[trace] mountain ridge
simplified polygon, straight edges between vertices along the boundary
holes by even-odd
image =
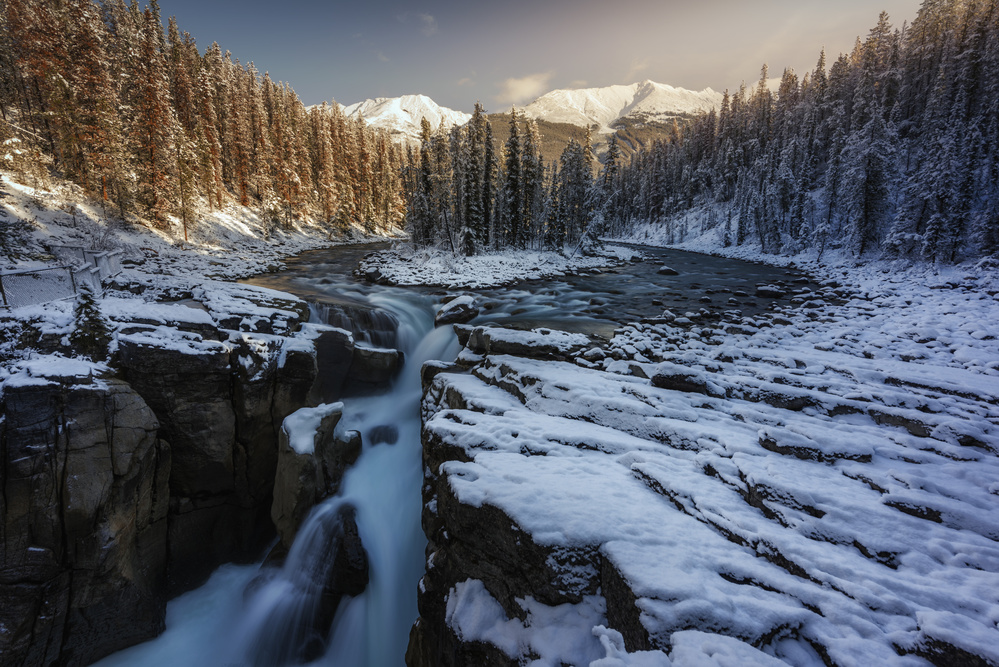
[[[614,125],[626,119],[639,122],[650,121],[660,122],[677,117],[686,117],[709,111],[719,106],[723,95],[709,88],[699,91],[694,91],[655,82],[648,79],[634,84],[574,89],[557,89],[543,95],[524,107],[518,108],[526,117],[543,119],[553,122],[564,122],[584,126],[597,124],[599,131],[608,132],[614,130]]]
[[[584,127],[597,126],[598,132],[611,133],[622,125],[639,126],[646,123],[663,123],[675,118],[685,118],[719,107],[723,95],[709,88],[694,91],[655,82],[648,79],[634,84],[574,89],[556,89],[544,94],[525,106],[515,106],[518,112],[529,118]],[[368,124],[387,131],[397,139],[412,142],[419,142],[421,119],[425,116],[434,130],[443,122],[447,128],[469,122],[470,114],[440,106],[428,96],[419,93],[390,98],[372,98],[342,108],[347,117],[364,119]]]

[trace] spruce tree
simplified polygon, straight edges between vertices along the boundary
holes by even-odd
[[[79,290],[74,311],[74,328],[68,337],[71,348],[75,354],[86,357],[94,361],[103,361],[107,359],[111,340],[111,331],[101,312],[93,292],[88,284],[81,284]]]
[[[519,247],[524,223],[524,217],[522,181],[522,171],[523,167],[521,151],[520,132],[516,108],[511,108],[510,127],[510,135],[505,145],[504,196],[505,208],[502,228],[504,241],[507,245]]]

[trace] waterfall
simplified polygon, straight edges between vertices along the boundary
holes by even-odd
[[[340,493],[317,505],[303,524],[282,567],[276,571],[256,566],[222,566],[205,586],[173,600],[168,608],[167,631],[156,639],[110,656],[97,664],[103,667],[134,665],[165,666],[181,664],[197,667],[300,664],[360,667],[403,666],[409,631],[417,616],[417,586],[424,569],[425,538],[421,526],[422,446],[420,440],[421,365],[429,359],[453,359],[460,348],[450,327],[433,328],[430,297],[383,288],[369,296],[367,312],[387,311],[395,324],[393,343],[405,353],[405,364],[390,390],[380,395],[346,399],[339,429],[361,431],[364,445],[361,456],[345,474]],[[360,596],[343,598],[333,617],[332,630],[325,636],[316,635],[316,619],[327,613],[322,582],[328,578],[338,542],[343,536],[341,521],[344,510],[355,510],[356,526],[368,558],[369,584]],[[383,437],[394,426],[395,438]]]
[[[395,341],[406,356],[406,363],[390,391],[381,395],[345,400],[342,427],[361,431],[365,446],[361,456],[345,476],[341,493],[316,506],[304,524],[282,569],[248,598],[231,662],[237,664],[270,665],[291,663],[311,655],[317,638],[310,636],[315,616],[322,612],[322,582],[326,579],[336,545],[338,518],[344,507],[356,508],[357,528],[369,560],[369,583],[362,595],[344,599],[337,610],[330,636],[320,639],[324,651],[312,665],[384,666],[403,665],[409,630],[417,616],[416,587],[423,570],[425,539],[421,529],[422,446],[420,440],[420,368],[425,360],[455,357],[458,347],[450,328],[434,329],[428,305],[421,300],[385,295],[372,296],[372,304],[394,314],[399,323]],[[380,443],[375,434],[391,425],[399,434],[394,444]]]
[[[309,304],[312,321],[327,324],[350,331],[356,340],[378,347],[397,347],[397,330],[400,324],[399,319],[390,311],[380,310],[361,305],[323,301],[310,301]]]

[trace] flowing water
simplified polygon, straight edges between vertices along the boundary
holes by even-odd
[[[306,521],[280,571],[268,571],[259,565],[221,567],[203,587],[174,599],[168,606],[166,632],[156,639],[110,656],[96,664],[106,667],[127,665],[158,666],[278,665],[300,663],[304,650],[313,661],[307,664],[353,667],[395,667],[403,664],[409,630],[415,620],[417,584],[423,571],[425,538],[421,528],[420,368],[427,359],[453,360],[459,349],[451,327],[434,328],[432,314],[442,292],[430,288],[406,289],[358,284],[349,273],[363,254],[385,246],[348,246],[306,253],[288,262],[286,271],[256,277],[249,282],[294,293],[313,302],[313,318],[354,330],[356,340],[403,350],[406,364],[390,390],[380,395],[346,399],[339,429],[360,430],[364,446],[361,456],[345,475],[341,493],[317,506]],[[619,323],[659,315],[665,306],[681,313],[702,307],[704,294],[722,294],[728,307],[751,313],[764,309],[750,295],[755,284],[794,278],[782,269],[667,250],[644,249],[649,259],[617,270],[480,292],[476,300],[485,310],[475,321],[522,327],[547,326],[608,337]],[[325,580],[340,531],[340,510],[355,508],[358,530],[369,560],[370,581],[364,593],[339,604],[329,637],[317,637],[310,629],[321,605],[321,581]],[[663,263],[674,267],[681,275],[668,278],[657,273]],[[383,436],[394,428],[397,438]]]

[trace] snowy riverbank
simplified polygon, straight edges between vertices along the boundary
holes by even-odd
[[[424,525],[429,527],[428,570],[421,586],[421,631],[415,645],[428,665],[448,654],[509,662],[531,656],[543,664],[694,665],[722,656],[739,665],[904,664],[998,664],[999,516],[999,311],[994,276],[988,270],[883,272],[882,266],[828,272],[821,290],[798,289],[793,305],[756,318],[681,312],[621,329],[606,348],[594,348],[569,363],[491,352],[473,331],[459,360],[472,372],[437,374],[425,400],[425,447],[431,468]]]

